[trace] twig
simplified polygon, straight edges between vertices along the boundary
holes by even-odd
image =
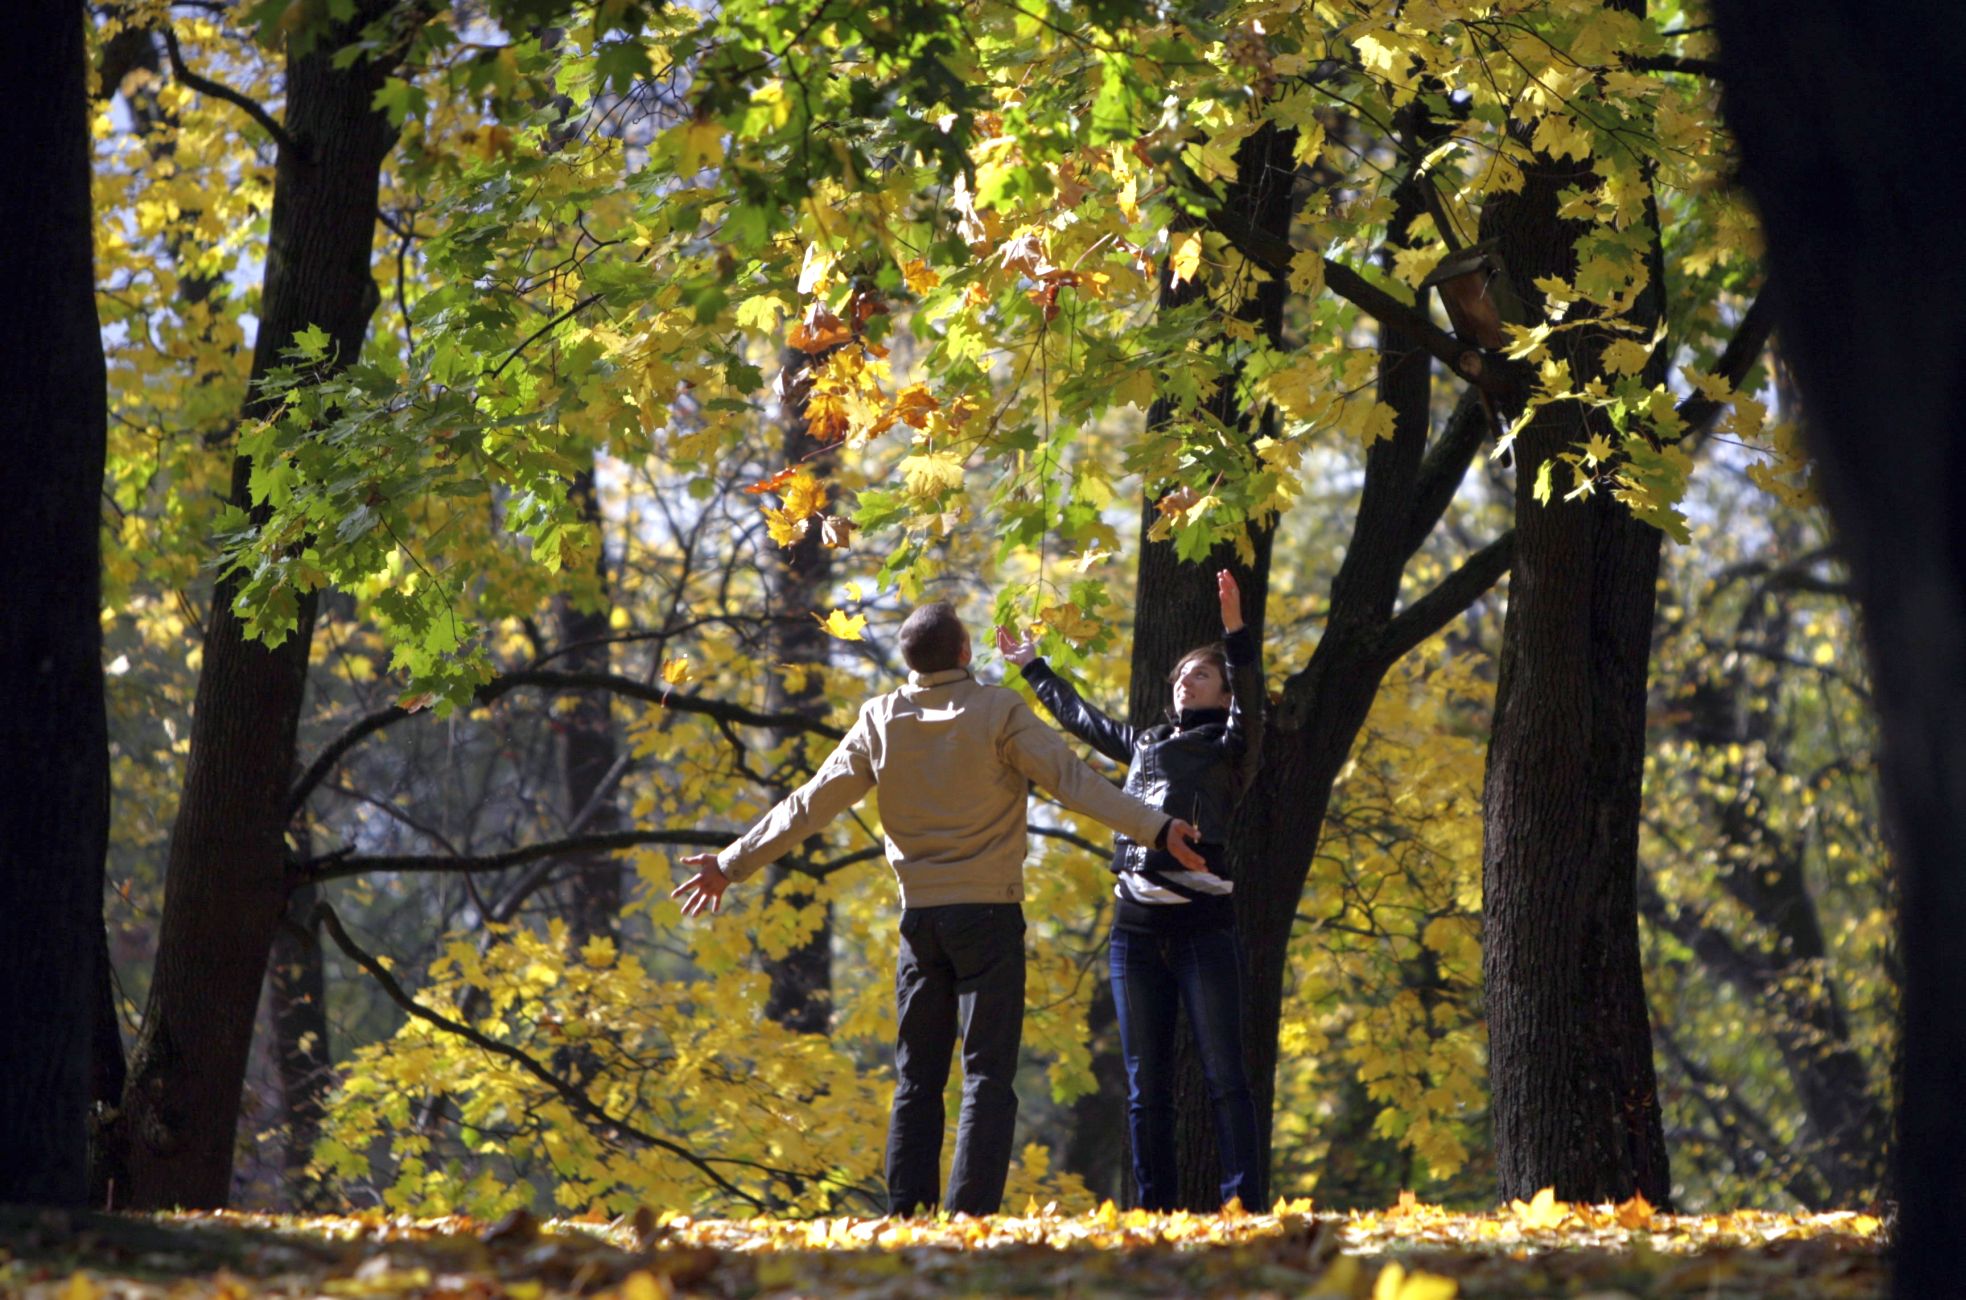
[[[282,150],[291,150],[304,161],[308,153],[264,107],[236,90],[193,72],[186,66],[174,30],[167,24],[160,29],[175,77],[189,89],[237,106],[256,122]]]

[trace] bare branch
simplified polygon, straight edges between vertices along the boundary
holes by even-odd
[[[291,150],[298,156],[305,158],[306,152],[269,112],[255,101],[235,90],[191,71],[184,62],[176,35],[168,24],[163,24],[160,30],[175,77],[190,90],[236,105],[256,122],[282,150]]]
[[[554,692],[600,690],[657,704],[677,712],[698,714],[729,723],[804,731],[838,740],[846,734],[842,730],[803,715],[759,712],[748,707],[693,694],[678,693],[630,677],[598,672],[567,672],[532,669],[505,674],[476,689],[472,703],[483,706],[520,687],[534,687]],[[328,745],[313,760],[296,783],[288,800],[287,816],[292,819],[347,751],[366,737],[413,715],[397,705],[362,717]]]
[[[1513,565],[1515,537],[1512,528],[1472,555],[1425,595],[1410,603],[1383,628],[1376,648],[1378,660],[1389,666],[1452,621],[1489,590]]]
[[[663,829],[622,831],[575,836],[527,845],[495,854],[453,856],[430,854],[327,857],[301,864],[307,883],[381,872],[421,872],[443,874],[494,872],[546,859],[617,850],[651,844],[664,844],[697,847],[722,847],[736,837],[737,833],[703,829],[671,830]]]

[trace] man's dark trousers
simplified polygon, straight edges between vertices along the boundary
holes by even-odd
[[[1017,1102],[1013,1084],[1020,1047],[1025,988],[1024,921],[1019,904],[966,903],[903,910],[896,975],[897,1030],[895,1090],[886,1156],[890,1214],[909,1215],[932,1211],[941,1201],[938,1172],[946,1117],[943,1097],[959,1030],[963,1046],[964,1088],[946,1207],[950,1213],[989,1214],[999,1210],[1012,1147]]]

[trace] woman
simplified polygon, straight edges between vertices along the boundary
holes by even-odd
[[[1258,1166],[1256,1116],[1242,1051],[1240,961],[1224,835],[1241,785],[1243,764],[1262,699],[1254,639],[1244,626],[1238,586],[1230,572],[1217,574],[1225,641],[1188,652],[1170,673],[1174,706],[1169,722],[1141,729],[1118,722],[1088,704],[1035,653],[1033,642],[998,628],[997,644],[1062,728],[1128,767],[1125,790],[1199,827],[1206,871],[1187,871],[1165,853],[1119,837],[1113,854],[1117,901],[1109,963],[1129,1089],[1128,1118],[1140,1207],[1158,1211],[1179,1208],[1173,1089],[1177,1009],[1185,1005],[1208,1082],[1222,1167],[1221,1197],[1256,1208],[1263,1181]]]

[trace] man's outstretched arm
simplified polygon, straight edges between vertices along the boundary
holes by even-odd
[[[718,853],[690,855],[679,861],[698,870],[671,893],[680,900],[685,917],[719,909],[723,892],[732,883],[745,879],[824,827],[875,787],[875,776],[867,747],[864,714],[810,780],[782,800],[738,839]]]

